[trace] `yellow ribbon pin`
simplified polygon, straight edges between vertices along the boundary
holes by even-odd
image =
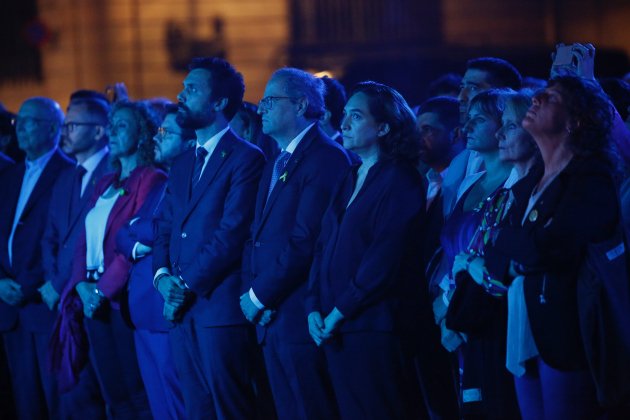
[[[288,172],[286,171],[278,178],[284,182],[286,182],[287,176],[288,176]]]

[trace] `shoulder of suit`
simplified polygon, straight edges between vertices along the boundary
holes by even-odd
[[[53,154],[51,159],[55,158],[56,159],[58,160],[60,165],[63,169],[67,168],[71,168],[75,166],[75,161],[68,157],[64,152],[59,149],[57,149],[54,154]]]
[[[257,146],[250,142],[246,140],[241,138],[234,133],[230,131],[232,135],[232,139],[231,139],[234,149],[237,149],[239,153],[244,153],[264,157],[262,150]]]

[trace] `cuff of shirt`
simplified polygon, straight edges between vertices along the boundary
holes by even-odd
[[[154,276],[153,281],[154,288],[158,289],[157,288],[157,284],[156,281],[159,276],[163,274],[170,274],[170,273],[169,269],[165,267],[160,267],[156,272]]]
[[[265,307],[259,300],[256,296],[252,288],[250,288],[248,293],[249,297],[255,306],[260,310],[264,310],[266,308]]]
[[[137,258],[136,252],[138,247],[140,243],[138,242],[136,242],[133,247],[131,254],[132,260],[134,260],[134,262]]]

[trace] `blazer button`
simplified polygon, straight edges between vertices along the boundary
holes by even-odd
[[[187,236],[186,232],[182,232],[181,237],[183,239],[185,239]]]

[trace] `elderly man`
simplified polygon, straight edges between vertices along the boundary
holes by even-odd
[[[241,298],[241,307],[248,320],[258,324],[258,338],[262,345],[265,361],[278,416],[283,419],[332,418],[336,417],[336,408],[330,386],[326,383],[323,356],[310,337],[303,301],[316,240],[319,234],[322,217],[336,184],[349,170],[349,159],[343,148],[326,136],[317,123],[324,113],[323,82],[300,69],[286,68],[275,72],[268,83],[258,109],[262,117],[263,131],[277,142],[282,151],[275,161],[268,162],[259,187],[251,239],[246,248],[243,263],[243,275],[249,290]]]
[[[48,373],[46,359],[48,340],[55,314],[42,300],[38,288],[43,285],[45,277],[42,263],[40,243],[44,232],[54,181],[62,171],[72,167],[72,162],[57,149],[63,120],[63,113],[56,102],[44,97],[35,97],[24,101],[17,115],[16,124],[19,147],[26,153],[26,161],[7,169],[6,178],[14,181],[0,185],[3,204],[0,208],[0,325],[7,355],[18,419],[59,417],[57,389],[54,377]]]

